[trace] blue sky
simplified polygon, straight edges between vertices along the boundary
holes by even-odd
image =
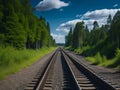
[[[75,24],[78,22],[83,20],[84,21],[87,26],[88,24],[89,29],[92,29],[92,24],[95,20],[98,21],[98,22],[100,26],[106,23],[107,16],[110,14],[113,16],[120,8],[120,0],[31,0],[31,5],[36,8],[36,12],[35,10],[34,14],[39,17],[41,16],[45,17],[48,22],[50,23],[51,29],[51,34],[55,39],[57,43],[64,43],[65,41],[64,36],[69,32],[69,28],[72,27],[74,28]]]

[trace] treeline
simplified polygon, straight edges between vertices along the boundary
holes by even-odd
[[[111,15],[108,16],[107,23],[106,25],[102,25],[100,28],[99,25],[97,21],[94,21],[93,25],[93,29],[91,30],[89,30],[87,26],[84,25],[84,22],[78,22],[75,27],[73,31],[72,28],[70,30],[68,34],[65,38],[65,45],[66,47],[70,47],[70,49],[74,50],[79,48],[80,49],[82,50],[83,48],[88,47],[90,47],[82,51],[82,54],[85,55],[90,56],[94,55],[98,52],[100,52],[101,55],[104,55],[108,57],[109,58],[110,58],[114,57],[115,53],[115,52],[117,48],[120,49],[120,11],[118,11],[112,19]]]
[[[33,13],[34,9],[30,4],[30,0],[0,0],[0,45],[7,47],[8,46],[12,46],[16,48],[29,48],[38,49],[45,46],[50,47],[55,45],[55,41],[51,35],[50,34],[50,26],[48,22],[42,17],[41,17],[38,19]]]

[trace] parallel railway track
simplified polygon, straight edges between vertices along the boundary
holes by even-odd
[[[116,89],[116,88],[111,85],[107,83],[96,75],[95,73],[88,69],[83,65],[80,63],[73,57],[66,53],[63,49],[59,48],[58,48],[54,54],[52,55],[50,59],[44,67],[41,73],[38,73],[31,83],[29,83],[25,90],[119,90],[119,88]]]

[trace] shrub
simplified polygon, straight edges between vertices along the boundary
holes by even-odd
[[[0,75],[0,79],[4,78],[5,77],[10,74],[14,73],[26,67],[27,67],[32,64],[38,60],[46,54],[50,52],[55,49],[54,47],[52,48],[53,47],[49,48],[45,48],[45,47],[38,50],[26,50],[28,49],[24,50],[18,50],[12,47],[8,47],[4,48],[5,47],[0,47],[0,72],[1,70]]]

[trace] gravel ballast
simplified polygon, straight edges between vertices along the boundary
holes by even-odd
[[[0,90],[24,90],[25,86],[32,80],[42,67],[51,56],[53,53],[53,52],[49,54],[48,54],[39,60],[35,63],[29,67],[22,70],[14,74],[10,75],[6,78],[5,79],[0,81]]]

